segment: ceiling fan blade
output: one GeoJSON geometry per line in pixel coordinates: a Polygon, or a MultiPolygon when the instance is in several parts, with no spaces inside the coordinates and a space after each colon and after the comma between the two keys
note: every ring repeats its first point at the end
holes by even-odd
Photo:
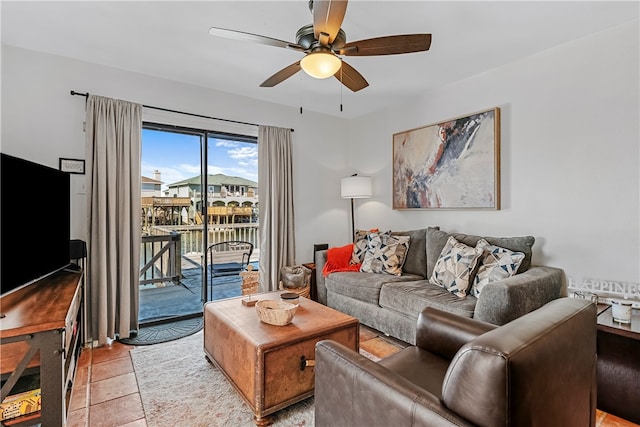
{"type": "Polygon", "coordinates": [[[300,61],[296,62],[282,69],[274,74],[262,83],[259,87],[272,87],[278,84],[297,73],[297,72],[301,70],[300,61]]]}
{"type": "Polygon", "coordinates": [[[210,35],[222,37],[230,39],[254,42],[266,45],[285,48],[289,48],[297,50],[304,51],[303,47],[294,43],[268,37],[245,32],[215,27],[211,27],[209,30],[210,35]]]}
{"type": "Polygon", "coordinates": [[[338,34],[345,16],[347,5],[347,0],[313,0],[313,17],[314,37],[318,40],[325,46],[332,43],[338,34]],[[322,33],[329,35],[323,37],[322,33]]]}
{"type": "Polygon", "coordinates": [[[340,81],[348,88],[352,91],[356,92],[367,87],[369,84],[360,73],[351,66],[344,61],[342,61],[342,65],[340,70],[333,76],[340,81]]]}
{"type": "Polygon", "coordinates": [[[389,55],[425,51],[430,48],[431,40],[431,34],[410,34],[408,35],[398,35],[381,37],[351,42],[345,44],[342,48],[337,51],[338,54],[348,56],[364,56],[389,55]]]}

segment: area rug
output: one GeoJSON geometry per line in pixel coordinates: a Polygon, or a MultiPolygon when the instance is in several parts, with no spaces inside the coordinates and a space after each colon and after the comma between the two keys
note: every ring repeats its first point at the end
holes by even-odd
{"type": "Polygon", "coordinates": [[[197,317],[140,327],[138,334],[134,337],[120,339],[120,342],[131,345],[149,345],[163,343],[183,338],[201,331],[203,327],[203,316],[197,317]]]}
{"type": "MultiPolygon", "coordinates": [[[[237,392],[218,369],[206,359],[203,349],[203,331],[187,337],[158,345],[133,348],[130,352],[148,427],[214,427],[219,426],[254,427],[253,414],[237,392]]],[[[310,398],[277,412],[272,425],[276,427],[306,427],[314,425],[314,413],[313,398],[310,398]]]]}

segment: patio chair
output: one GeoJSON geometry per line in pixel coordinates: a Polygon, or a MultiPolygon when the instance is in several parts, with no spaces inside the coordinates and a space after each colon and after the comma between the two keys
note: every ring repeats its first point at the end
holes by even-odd
{"type": "Polygon", "coordinates": [[[214,277],[237,275],[248,266],[253,250],[253,244],[246,241],[226,241],[209,245],[207,252],[207,257],[210,276],[211,283],[214,277]]]}

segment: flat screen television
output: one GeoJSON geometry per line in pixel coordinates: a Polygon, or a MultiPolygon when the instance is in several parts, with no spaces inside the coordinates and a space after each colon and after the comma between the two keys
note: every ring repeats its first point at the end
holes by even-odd
{"type": "Polygon", "coordinates": [[[13,156],[1,153],[0,168],[0,294],[5,295],[70,266],[70,178],[69,174],[53,168],[13,156]]]}

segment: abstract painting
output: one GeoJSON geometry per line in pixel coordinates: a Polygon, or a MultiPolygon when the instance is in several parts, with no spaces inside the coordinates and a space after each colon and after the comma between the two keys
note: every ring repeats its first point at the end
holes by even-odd
{"type": "Polygon", "coordinates": [[[499,107],[465,116],[456,118],[439,123],[394,134],[393,139],[393,209],[500,209],[500,116],[499,107]]]}

